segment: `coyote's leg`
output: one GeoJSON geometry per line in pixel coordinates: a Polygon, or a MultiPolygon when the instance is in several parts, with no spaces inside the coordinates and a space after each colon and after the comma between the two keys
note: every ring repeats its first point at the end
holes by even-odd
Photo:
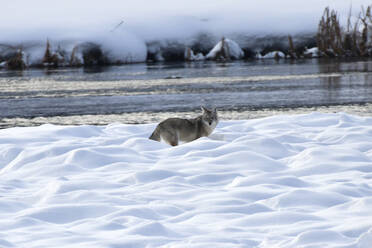
{"type": "Polygon", "coordinates": [[[161,134],[161,138],[165,141],[170,145],[173,146],[177,146],[178,144],[178,137],[177,132],[173,131],[163,131],[161,134]]]}

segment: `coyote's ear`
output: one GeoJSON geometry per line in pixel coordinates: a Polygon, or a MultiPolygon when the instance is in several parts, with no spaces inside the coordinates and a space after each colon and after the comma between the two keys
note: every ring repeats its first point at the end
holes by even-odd
{"type": "Polygon", "coordinates": [[[215,107],[212,109],[213,113],[216,113],[217,112],[217,108],[215,107]]]}
{"type": "Polygon", "coordinates": [[[201,106],[201,109],[203,113],[207,112],[207,109],[203,106],[201,106]]]}

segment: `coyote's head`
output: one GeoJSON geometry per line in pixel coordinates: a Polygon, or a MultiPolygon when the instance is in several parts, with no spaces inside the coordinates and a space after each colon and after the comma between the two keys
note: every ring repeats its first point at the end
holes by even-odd
{"type": "Polygon", "coordinates": [[[203,112],[202,117],[203,122],[209,126],[210,127],[214,129],[218,123],[218,117],[216,108],[211,109],[213,110],[207,109],[208,108],[202,106],[201,108],[203,112]]]}

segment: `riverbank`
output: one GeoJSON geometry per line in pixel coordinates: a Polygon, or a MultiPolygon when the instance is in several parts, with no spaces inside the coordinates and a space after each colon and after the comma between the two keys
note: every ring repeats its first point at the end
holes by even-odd
{"type": "MultiPolygon", "coordinates": [[[[0,40],[0,68],[15,70],[22,70],[32,67],[39,67],[44,68],[118,65],[143,62],[157,62],[161,61],[170,62],[211,60],[216,61],[222,61],[256,59],[289,59],[293,60],[307,58],[363,58],[372,57],[372,21],[371,6],[367,5],[358,12],[350,8],[348,15],[345,6],[340,10],[324,6],[324,3],[313,8],[313,16],[307,16],[305,21],[302,16],[295,18],[300,12],[300,8],[284,19],[292,18],[294,23],[300,18],[309,24],[294,28],[292,22],[288,23],[284,27],[272,24],[277,18],[267,15],[262,28],[239,28],[221,23],[215,16],[211,19],[202,17],[198,20],[185,16],[182,25],[189,26],[192,22],[197,28],[193,27],[192,31],[180,33],[182,27],[164,36],[152,30],[145,33],[137,27],[133,27],[122,20],[109,31],[105,28],[98,30],[89,35],[79,35],[69,36],[63,32],[56,37],[57,29],[45,31],[41,34],[23,38],[23,34],[18,34],[17,39],[8,37],[0,40]],[[326,8],[321,15],[322,8],[326,8]],[[224,25],[223,31],[219,30],[224,25]]],[[[246,4],[242,4],[244,8],[253,7],[246,4]]],[[[251,26],[252,20],[245,25],[251,26]]],[[[245,18],[233,20],[239,20],[239,24],[245,18]]],[[[290,1],[290,5],[296,4],[290,1]]]]}
{"type": "MultiPolygon", "coordinates": [[[[95,115],[60,116],[46,117],[22,118],[6,118],[0,119],[0,129],[14,127],[18,127],[37,126],[45,124],[64,125],[107,125],[113,123],[138,124],[157,123],[169,117],[192,118],[200,114],[197,111],[193,112],[189,111],[187,112],[150,112],[128,113],[117,114],[95,115]]],[[[323,106],[303,107],[295,108],[268,108],[256,110],[241,110],[237,111],[233,110],[218,110],[219,116],[221,120],[243,120],[254,119],[278,115],[285,115],[306,114],[314,112],[325,113],[338,113],[342,112],[348,114],[368,117],[372,117],[372,103],[368,103],[366,104],[355,104],[345,105],[323,106]]]]}
{"type": "Polygon", "coordinates": [[[169,63],[143,64],[109,67],[89,72],[81,69],[27,70],[13,75],[3,74],[0,78],[0,113],[1,127],[30,126],[51,123],[61,125],[80,125],[84,124],[101,125],[117,122],[126,123],[155,123],[171,116],[192,117],[198,114],[201,105],[213,106],[219,108],[221,117],[226,120],[255,118],[273,115],[280,113],[339,112],[361,115],[369,115],[372,101],[372,60],[317,60],[313,59],[294,62],[280,61],[241,62],[217,63],[212,62],[184,63],[169,63]]]}

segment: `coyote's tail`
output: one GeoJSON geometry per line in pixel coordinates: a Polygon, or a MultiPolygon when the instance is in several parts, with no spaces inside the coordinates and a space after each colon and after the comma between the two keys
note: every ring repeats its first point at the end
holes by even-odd
{"type": "Polygon", "coordinates": [[[149,139],[157,141],[160,141],[160,135],[159,128],[156,128],[149,138],[149,139]]]}

